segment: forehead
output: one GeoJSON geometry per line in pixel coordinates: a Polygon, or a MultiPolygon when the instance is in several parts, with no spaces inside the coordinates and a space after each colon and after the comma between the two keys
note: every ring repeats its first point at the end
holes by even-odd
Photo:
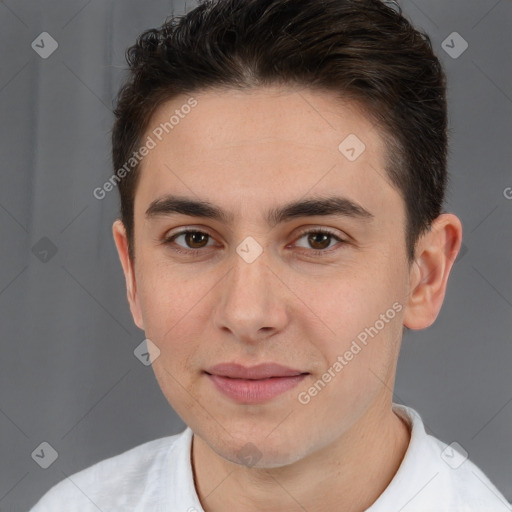
{"type": "Polygon", "coordinates": [[[192,96],[181,95],[161,104],[156,110],[148,126],[147,135],[172,121],[169,133],[162,133],[164,139],[173,139],[177,148],[181,142],[187,142],[191,147],[200,146],[202,150],[220,149],[235,145],[262,143],[279,140],[280,146],[290,144],[306,148],[327,151],[339,156],[340,135],[352,133],[365,140],[368,150],[377,149],[375,145],[383,145],[378,132],[373,129],[373,124],[362,111],[356,103],[336,97],[333,92],[286,88],[274,86],[243,90],[223,90],[215,89],[196,93],[192,96]],[[196,106],[188,108],[191,96],[195,100],[196,106]]]}
{"type": "Polygon", "coordinates": [[[148,125],[145,136],[153,139],[155,146],[143,160],[136,198],[136,212],[164,193],[202,197],[219,197],[217,203],[248,205],[253,202],[264,208],[269,204],[297,199],[311,192],[325,195],[334,191],[351,196],[363,205],[388,200],[399,200],[398,194],[390,185],[384,170],[386,149],[380,134],[355,103],[340,100],[332,93],[306,90],[269,87],[249,91],[221,90],[200,92],[192,95],[196,106],[189,108],[191,96],[181,95],[159,106],[148,125]]]}

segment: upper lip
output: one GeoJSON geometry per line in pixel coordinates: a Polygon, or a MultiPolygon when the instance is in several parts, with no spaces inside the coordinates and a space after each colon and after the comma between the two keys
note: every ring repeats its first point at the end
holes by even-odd
{"type": "Polygon", "coordinates": [[[264,363],[249,367],[235,363],[220,363],[206,370],[206,373],[225,377],[241,379],[264,379],[274,377],[288,377],[300,375],[306,373],[300,370],[291,368],[275,363],[264,363]]]}

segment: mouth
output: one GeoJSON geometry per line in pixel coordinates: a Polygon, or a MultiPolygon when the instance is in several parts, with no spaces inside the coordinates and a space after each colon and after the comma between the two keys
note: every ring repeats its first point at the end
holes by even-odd
{"type": "Polygon", "coordinates": [[[264,363],[256,366],[248,367],[235,363],[223,363],[208,369],[204,372],[207,377],[222,394],[239,403],[252,404],[266,402],[292,389],[310,373],[273,363],[264,363]]]}

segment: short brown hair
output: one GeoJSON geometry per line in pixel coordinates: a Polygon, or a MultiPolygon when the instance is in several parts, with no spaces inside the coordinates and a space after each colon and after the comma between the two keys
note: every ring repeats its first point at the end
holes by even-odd
{"type": "MultiPolygon", "coordinates": [[[[160,28],[146,30],[126,52],[130,75],[118,93],[112,137],[113,169],[120,169],[140,145],[151,117],[159,105],[179,94],[189,94],[213,88],[247,89],[260,86],[288,84],[335,92],[340,98],[356,101],[378,128],[387,148],[385,173],[405,201],[406,217],[405,235],[408,261],[413,262],[415,243],[441,212],[447,180],[447,128],[446,77],[428,36],[414,28],[403,16],[399,6],[393,9],[380,0],[206,0],[185,15],[170,17],[160,28]]],[[[130,257],[134,261],[134,200],[140,170],[138,165],[119,182],[121,204],[121,219],[127,231],[130,257]]]]}

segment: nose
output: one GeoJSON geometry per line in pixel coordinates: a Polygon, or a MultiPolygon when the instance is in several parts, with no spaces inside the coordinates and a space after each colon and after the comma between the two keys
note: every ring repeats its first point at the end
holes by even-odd
{"type": "Polygon", "coordinates": [[[251,262],[246,261],[236,253],[233,258],[233,266],[227,274],[218,290],[217,304],[214,315],[214,322],[216,327],[231,334],[238,340],[247,344],[257,344],[283,330],[289,320],[289,301],[292,294],[271,267],[268,256],[264,252],[251,262]]]}

